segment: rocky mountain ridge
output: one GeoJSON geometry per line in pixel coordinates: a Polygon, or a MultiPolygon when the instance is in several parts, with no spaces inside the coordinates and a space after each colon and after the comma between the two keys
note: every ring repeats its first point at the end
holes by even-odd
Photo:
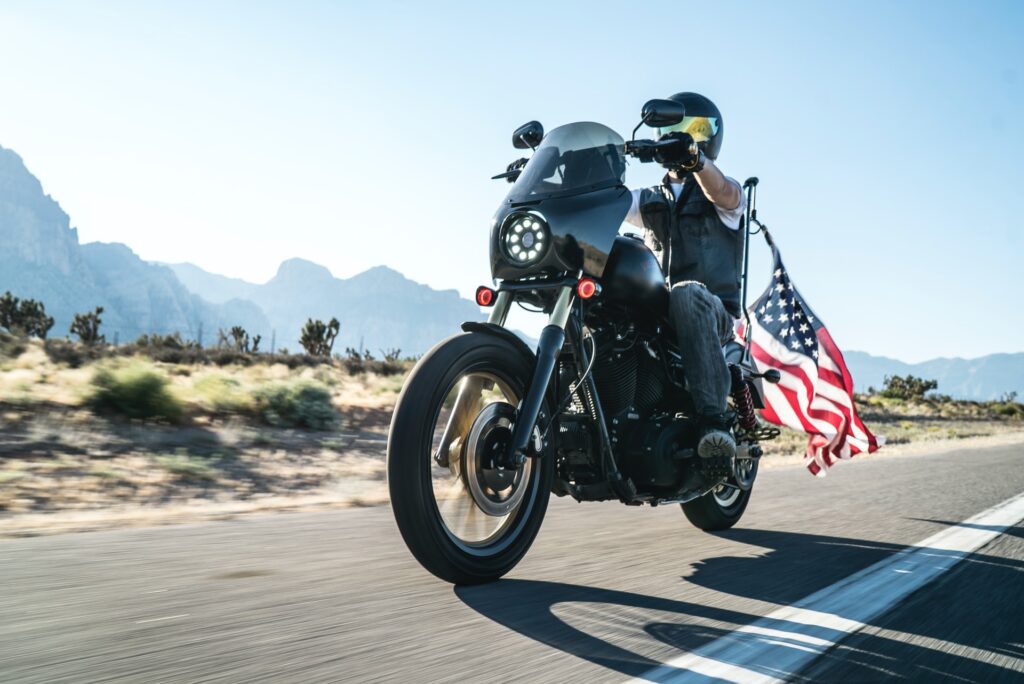
{"type": "Polygon", "coordinates": [[[308,318],[338,318],[343,327],[335,346],[338,352],[349,346],[373,350],[399,348],[406,354],[421,354],[439,339],[458,331],[461,321],[482,318],[479,308],[453,291],[438,291],[412,281],[391,269],[379,266],[348,279],[335,279],[327,268],[301,258],[283,261],[275,277],[262,286],[211,274],[188,264],[167,265],[144,261],[126,245],[102,243],[81,244],[68,216],[14,151],[0,147],[0,286],[0,293],[9,290],[17,297],[41,300],[55,321],[50,337],[67,336],[74,314],[104,307],[102,331],[110,341],[130,341],[146,333],[179,333],[186,339],[211,344],[217,341],[217,331],[241,324],[251,335],[262,335],[264,350],[272,344],[297,350],[301,327],[308,318]]]}

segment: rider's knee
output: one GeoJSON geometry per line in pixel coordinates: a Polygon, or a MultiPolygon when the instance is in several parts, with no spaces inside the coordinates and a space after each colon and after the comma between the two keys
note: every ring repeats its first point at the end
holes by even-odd
{"type": "Polygon", "coordinates": [[[705,314],[711,310],[711,294],[703,284],[697,281],[683,281],[672,286],[670,295],[672,307],[677,313],[685,316],[705,314]]]}

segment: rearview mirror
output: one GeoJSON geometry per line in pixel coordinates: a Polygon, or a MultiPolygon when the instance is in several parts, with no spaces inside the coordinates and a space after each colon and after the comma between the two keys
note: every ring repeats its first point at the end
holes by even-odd
{"type": "Polygon", "coordinates": [[[516,129],[513,134],[513,146],[517,149],[535,149],[541,142],[544,136],[544,130],[542,125],[537,121],[531,121],[516,129]]]}
{"type": "Polygon", "coordinates": [[[652,99],[643,105],[641,119],[644,124],[654,128],[671,126],[681,122],[685,115],[685,108],[681,103],[666,99],[652,99]]]}

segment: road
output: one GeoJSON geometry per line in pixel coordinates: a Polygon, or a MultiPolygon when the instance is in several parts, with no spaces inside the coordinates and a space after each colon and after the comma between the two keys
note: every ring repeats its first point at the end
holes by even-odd
{"type": "MultiPolygon", "coordinates": [[[[195,525],[63,535],[0,541],[0,682],[510,682],[612,682],[655,677],[659,666],[718,642],[741,628],[894,555],[1024,491],[1024,447],[1019,445],[910,457],[871,458],[837,466],[827,478],[815,479],[799,468],[763,471],[740,529],[710,536],[689,526],[676,505],[653,509],[553,500],[542,531],[526,559],[503,581],[483,587],[452,588],[422,571],[403,547],[387,507],[324,512],[263,515],[195,525]]],[[[749,671],[797,681],[872,681],[895,676],[932,682],[1024,681],[1024,526],[1016,522],[982,547],[791,672],[760,661],[749,671]]]]}

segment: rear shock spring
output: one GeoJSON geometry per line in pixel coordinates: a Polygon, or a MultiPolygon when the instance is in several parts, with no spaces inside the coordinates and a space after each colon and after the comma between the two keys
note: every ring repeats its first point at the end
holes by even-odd
{"type": "Polygon", "coordinates": [[[741,428],[746,432],[751,432],[757,429],[759,425],[750,388],[746,381],[742,377],[742,371],[736,366],[731,366],[732,388],[731,394],[737,414],[738,422],[741,428]]]}

